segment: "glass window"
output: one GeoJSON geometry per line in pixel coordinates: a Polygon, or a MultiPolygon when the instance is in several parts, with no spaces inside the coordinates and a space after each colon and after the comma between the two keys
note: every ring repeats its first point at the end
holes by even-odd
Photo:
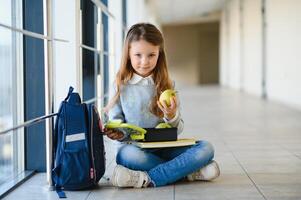
{"type": "Polygon", "coordinates": [[[82,43],[85,47],[82,48],[82,56],[83,90],[83,100],[85,101],[90,100],[97,97],[97,77],[99,65],[97,47],[97,38],[96,31],[97,33],[96,27],[98,19],[97,12],[97,8],[92,1],[83,1],[81,5],[82,13],[82,43]]]}
{"type": "Polygon", "coordinates": [[[124,39],[126,35],[127,29],[126,31],[127,27],[127,7],[126,0],[122,0],[122,36],[123,36],[122,38],[124,39]]]}
{"type": "MultiPolygon", "coordinates": [[[[4,130],[15,125],[22,120],[19,116],[22,116],[22,106],[21,87],[22,80],[19,79],[22,68],[22,60],[20,60],[22,49],[22,35],[9,29],[0,26],[0,130],[4,130]]],[[[22,140],[20,136],[21,130],[15,133],[11,132],[0,136],[0,191],[2,185],[12,179],[17,174],[24,169],[22,157],[22,140]]],[[[22,0],[0,0],[0,23],[10,26],[20,28],[21,26],[21,10],[22,0]]]]}
{"type": "MultiPolygon", "coordinates": [[[[102,16],[103,36],[103,46],[102,48],[104,53],[102,57],[103,61],[103,79],[104,88],[103,86],[104,97],[103,101],[105,106],[107,104],[109,99],[108,99],[109,85],[110,80],[109,79],[109,31],[108,25],[109,23],[109,16],[102,12],[102,16]]],[[[108,6],[108,0],[101,0],[104,5],[108,6]]]]}
{"type": "Polygon", "coordinates": [[[98,105],[102,106],[106,104],[108,100],[109,72],[109,30],[108,26],[110,19],[107,12],[108,0],[100,0],[101,4],[106,8],[102,8],[97,1],[92,0],[90,1],[83,1],[81,5],[82,34],[82,46],[81,50],[82,54],[82,67],[83,89],[83,98],[85,101],[100,97],[103,97],[98,100],[98,105]],[[105,11],[101,9],[106,9],[106,13],[105,11]]]}

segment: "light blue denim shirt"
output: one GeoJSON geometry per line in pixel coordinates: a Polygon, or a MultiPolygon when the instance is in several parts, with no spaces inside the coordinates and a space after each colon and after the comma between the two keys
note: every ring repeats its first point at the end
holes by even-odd
{"type": "MultiPolygon", "coordinates": [[[[121,91],[120,97],[115,104],[109,111],[109,120],[118,119],[124,120],[122,122],[133,124],[139,126],[143,128],[154,128],[158,124],[162,122],[168,123],[173,127],[178,127],[178,134],[182,132],[184,125],[183,121],[178,107],[176,115],[173,119],[169,120],[164,117],[163,119],[156,116],[150,112],[150,105],[152,100],[155,93],[155,85],[153,80],[151,76],[146,77],[142,77],[136,74],[134,74],[131,80],[127,84],[122,86],[121,91]]],[[[120,140],[124,140],[126,136],[120,140]]]]}

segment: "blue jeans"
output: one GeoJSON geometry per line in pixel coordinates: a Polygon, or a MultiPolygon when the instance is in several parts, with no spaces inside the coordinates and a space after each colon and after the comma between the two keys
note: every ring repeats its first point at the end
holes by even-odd
{"type": "Polygon", "coordinates": [[[198,141],[195,145],[191,146],[182,147],[162,148],[146,149],[142,149],[131,144],[126,144],[120,147],[117,154],[116,160],[117,164],[118,164],[133,170],[146,171],[148,174],[154,186],[161,186],[166,185],[172,183],[205,166],[210,163],[214,156],[214,148],[209,142],[205,141],[198,141]]]}

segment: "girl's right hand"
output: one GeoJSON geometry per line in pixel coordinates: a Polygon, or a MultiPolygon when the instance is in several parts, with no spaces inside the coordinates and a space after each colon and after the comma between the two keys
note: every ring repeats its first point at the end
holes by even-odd
{"type": "Polygon", "coordinates": [[[110,139],[114,140],[118,140],[124,137],[124,134],[122,132],[115,129],[109,129],[105,128],[104,131],[105,135],[107,135],[110,139]]]}

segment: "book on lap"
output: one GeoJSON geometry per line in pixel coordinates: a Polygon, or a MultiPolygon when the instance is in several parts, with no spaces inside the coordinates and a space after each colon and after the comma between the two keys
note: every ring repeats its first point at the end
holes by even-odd
{"type": "MultiPolygon", "coordinates": [[[[170,127],[168,128],[163,128],[159,127],[155,128],[142,128],[133,124],[123,123],[122,120],[111,120],[105,124],[105,127],[109,129],[117,129],[122,132],[129,134],[132,141],[129,143],[131,143],[141,148],[164,148],[171,147],[190,146],[195,144],[197,140],[193,139],[178,139],[177,136],[177,128],[170,127]]],[[[165,123],[161,123],[161,125],[163,124],[165,123]]]]}
{"type": "Polygon", "coordinates": [[[189,146],[193,145],[197,142],[196,141],[195,139],[179,139],[175,141],[170,141],[152,142],[142,142],[134,141],[130,143],[133,144],[137,146],[137,147],[144,148],[163,148],[172,147],[189,146]]]}

